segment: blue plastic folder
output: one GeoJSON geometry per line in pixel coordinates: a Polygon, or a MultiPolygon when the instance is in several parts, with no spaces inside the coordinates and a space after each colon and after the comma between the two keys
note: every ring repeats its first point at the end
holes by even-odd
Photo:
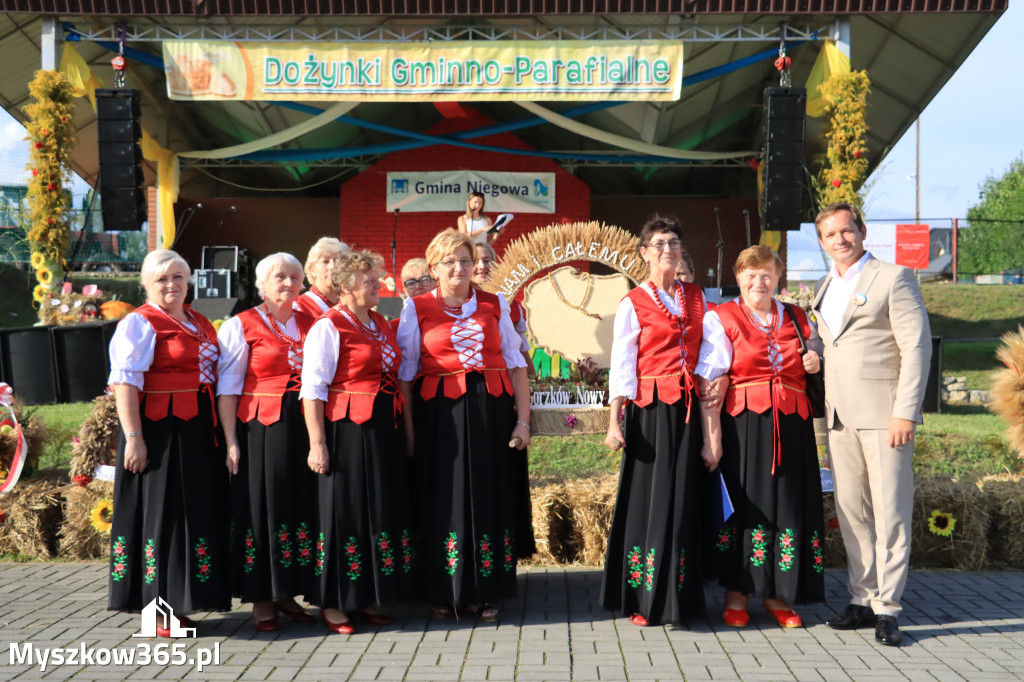
{"type": "Polygon", "coordinates": [[[723,526],[733,514],[735,510],[720,469],[716,471],[718,480],[720,493],[720,503],[714,505],[714,514],[717,528],[723,526]]]}

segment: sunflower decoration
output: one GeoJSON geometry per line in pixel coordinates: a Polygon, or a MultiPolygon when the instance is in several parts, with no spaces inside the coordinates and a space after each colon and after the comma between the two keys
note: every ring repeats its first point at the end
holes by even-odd
{"type": "Polygon", "coordinates": [[[936,535],[944,537],[951,537],[956,524],[956,520],[951,513],[934,510],[931,515],[928,521],[928,525],[930,532],[936,535]]]}
{"type": "Polygon", "coordinates": [[[113,504],[111,498],[100,498],[93,507],[89,515],[93,528],[102,533],[109,533],[112,523],[113,504]]]}
{"type": "Polygon", "coordinates": [[[53,281],[53,271],[44,264],[44,265],[36,270],[36,277],[38,282],[42,285],[48,287],[53,281]]]}
{"type": "Polygon", "coordinates": [[[43,267],[46,263],[46,257],[41,253],[37,251],[32,253],[30,257],[30,264],[33,269],[37,270],[43,267]]]}
{"type": "Polygon", "coordinates": [[[41,284],[38,284],[33,291],[33,299],[37,304],[42,304],[48,301],[52,296],[52,292],[51,288],[41,284]]]}

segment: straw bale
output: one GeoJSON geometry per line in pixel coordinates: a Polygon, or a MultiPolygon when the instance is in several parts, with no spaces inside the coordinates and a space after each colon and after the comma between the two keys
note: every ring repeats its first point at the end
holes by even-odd
{"type": "MultiPolygon", "coordinates": [[[[34,408],[24,408],[20,401],[16,399],[13,406],[14,413],[25,437],[27,444],[27,453],[22,475],[23,478],[31,476],[42,453],[47,434],[44,423],[34,415],[34,408]]],[[[5,472],[10,472],[17,446],[17,434],[12,428],[0,433],[0,468],[5,472]]],[[[6,419],[7,413],[0,414],[0,423],[9,423],[6,419]]],[[[0,473],[0,483],[4,480],[6,473],[0,473]]]]}
{"type": "Polygon", "coordinates": [[[556,565],[573,562],[575,555],[569,541],[571,534],[571,519],[566,498],[565,486],[561,483],[554,483],[531,488],[532,518],[535,541],[537,550],[533,557],[534,562],[546,565],[556,565]]]}
{"type": "Polygon", "coordinates": [[[66,472],[53,468],[38,471],[32,478],[21,480],[10,493],[0,498],[0,508],[6,519],[0,526],[0,553],[14,553],[31,558],[52,558],[57,551],[57,531],[63,519],[63,492],[52,492],[68,482],[66,472]]]}
{"type": "Polygon", "coordinates": [[[114,449],[116,442],[118,427],[115,398],[112,393],[96,397],[92,410],[80,427],[78,438],[72,448],[71,475],[84,475],[93,476],[98,465],[114,463],[114,449]]]}
{"type": "Polygon", "coordinates": [[[85,487],[75,487],[65,492],[65,505],[64,522],[59,531],[59,545],[58,549],[60,557],[79,560],[101,558],[109,555],[109,534],[98,531],[93,527],[90,515],[96,503],[103,498],[113,498],[113,482],[94,480],[85,487]]]}
{"type": "Polygon", "coordinates": [[[990,513],[985,495],[971,482],[937,478],[918,478],[915,482],[914,507],[911,536],[911,554],[910,563],[913,568],[954,568],[959,570],[978,571],[986,566],[988,554],[988,536],[990,513]],[[952,535],[948,538],[936,535],[929,530],[928,522],[934,509],[951,514],[956,522],[952,535]]]}
{"type": "Polygon", "coordinates": [[[1020,326],[1016,332],[1008,332],[1001,339],[1004,345],[998,349],[996,355],[1007,367],[993,373],[992,378],[990,410],[1004,419],[1008,425],[1007,436],[1011,446],[1020,457],[1024,457],[1024,326],[1020,326]]]}
{"type": "Polygon", "coordinates": [[[618,483],[618,474],[610,474],[604,476],[565,482],[566,499],[571,514],[572,524],[572,535],[569,543],[576,549],[577,561],[582,564],[590,566],[602,566],[605,558],[608,538],[616,499],[618,483]]]}
{"type": "Polygon", "coordinates": [[[988,537],[988,548],[990,561],[1003,567],[1018,570],[1024,569],[1024,475],[1005,473],[985,476],[976,484],[987,500],[987,505],[991,513],[991,522],[988,537]]]}
{"type": "Polygon", "coordinates": [[[550,435],[565,436],[588,433],[604,433],[608,427],[608,407],[585,407],[581,408],[563,408],[535,409],[531,410],[531,431],[533,435],[550,435]],[[567,415],[573,415],[576,419],[576,427],[570,427],[566,422],[567,415]]]}

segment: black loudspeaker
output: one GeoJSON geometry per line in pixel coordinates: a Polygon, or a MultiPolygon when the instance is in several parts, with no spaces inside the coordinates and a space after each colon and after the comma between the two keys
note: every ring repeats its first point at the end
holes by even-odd
{"type": "Polygon", "coordinates": [[[99,190],[102,208],[103,226],[105,231],[117,231],[140,230],[146,218],[146,200],[141,152],[138,141],[141,136],[140,117],[140,93],[136,90],[124,88],[96,89],[98,138],[100,167],[99,178],[99,190]]]}
{"type": "Polygon", "coordinates": [[[806,110],[806,88],[771,87],[764,90],[764,129],[765,145],[763,179],[764,185],[761,206],[762,230],[799,230],[803,205],[805,116],[806,110]]]}
{"type": "Polygon", "coordinates": [[[25,405],[53,404],[58,402],[57,371],[54,363],[53,342],[49,326],[21,328],[0,330],[0,355],[2,355],[3,381],[11,386],[17,395],[25,405]]]}
{"type": "Polygon", "coordinates": [[[58,379],[58,392],[62,403],[91,401],[105,392],[110,368],[108,347],[117,325],[115,321],[51,327],[58,379]]]}

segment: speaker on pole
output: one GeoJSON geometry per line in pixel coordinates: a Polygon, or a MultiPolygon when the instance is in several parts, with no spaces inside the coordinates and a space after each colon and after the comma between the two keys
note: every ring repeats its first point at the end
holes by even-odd
{"type": "Polygon", "coordinates": [[[140,93],[134,89],[122,88],[96,89],[98,138],[100,168],[99,183],[104,231],[140,230],[146,218],[146,197],[144,189],[144,178],[141,164],[142,156],[138,141],[141,136],[140,119],[140,93]]]}
{"type": "Polygon", "coordinates": [[[803,206],[805,117],[806,111],[806,88],[771,87],[764,90],[764,122],[765,144],[761,222],[763,230],[799,230],[803,206]]]}

